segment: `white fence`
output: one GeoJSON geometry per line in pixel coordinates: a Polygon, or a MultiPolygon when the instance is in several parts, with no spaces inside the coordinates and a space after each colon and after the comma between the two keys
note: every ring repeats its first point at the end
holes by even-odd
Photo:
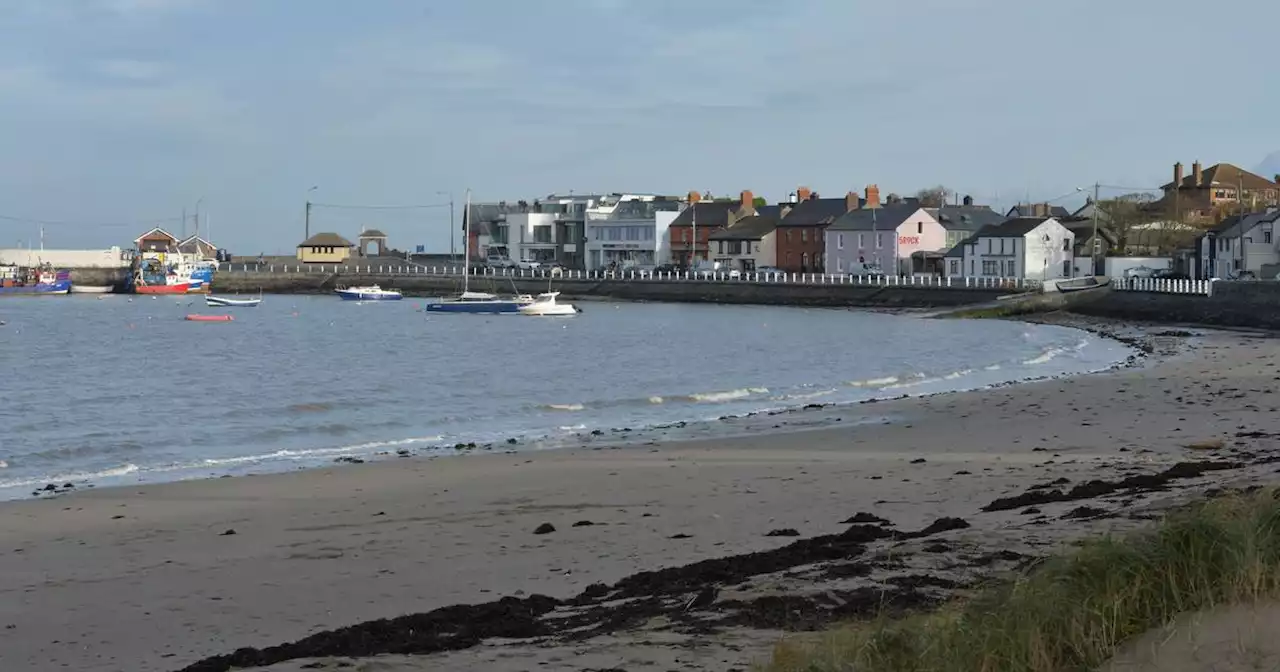
{"type": "MultiPolygon", "coordinates": [[[[1039,290],[1042,286],[1041,281],[1011,278],[915,276],[882,276],[818,273],[788,273],[692,272],[604,271],[474,268],[471,274],[480,276],[519,279],[557,279],[587,281],[698,282],[815,285],[849,285],[1022,290],[1026,291],[1039,290]]],[[[462,276],[462,268],[455,266],[391,265],[340,265],[318,264],[279,265],[223,264],[219,270],[271,274],[284,273],[392,276],[462,276]]]]}
{"type": "Polygon", "coordinates": [[[1111,282],[1113,288],[1117,290],[1128,291],[1181,294],[1189,294],[1211,296],[1214,280],[1167,279],[1153,278],[1113,278],[1111,282]]]}

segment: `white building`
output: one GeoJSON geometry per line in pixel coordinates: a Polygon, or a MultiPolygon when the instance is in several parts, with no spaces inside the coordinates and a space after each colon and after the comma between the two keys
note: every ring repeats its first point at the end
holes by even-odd
{"type": "Polygon", "coordinates": [[[585,245],[587,270],[596,270],[610,267],[625,268],[633,266],[648,266],[666,262],[670,254],[669,226],[679,213],[683,204],[675,198],[650,195],[617,194],[606,197],[587,209],[585,223],[586,238],[585,245]]]}
{"type": "MultiPolygon", "coordinates": [[[[1074,276],[1074,234],[1054,218],[1027,217],[1009,219],[997,225],[985,227],[959,246],[962,252],[961,274],[972,277],[1042,280],[1069,278],[1074,276]]],[[[954,267],[949,256],[946,269],[949,273],[954,267]]]]}
{"type": "Polygon", "coordinates": [[[1256,277],[1268,279],[1275,277],[1280,258],[1280,244],[1275,235],[1280,219],[1280,211],[1270,207],[1266,212],[1249,214],[1229,218],[1197,240],[1197,255],[1199,259],[1196,271],[1196,278],[1237,278],[1243,273],[1251,273],[1256,277]]]}

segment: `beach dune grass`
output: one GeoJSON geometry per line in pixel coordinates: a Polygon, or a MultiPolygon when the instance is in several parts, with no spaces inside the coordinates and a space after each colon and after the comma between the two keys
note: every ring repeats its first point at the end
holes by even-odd
{"type": "Polygon", "coordinates": [[[1124,537],[1087,540],[1072,552],[1047,560],[1020,577],[981,590],[934,613],[848,624],[814,638],[787,639],[776,646],[771,662],[759,667],[766,672],[874,671],[879,672],[1056,672],[1103,669],[1120,645],[1183,614],[1228,605],[1273,600],[1280,596],[1280,492],[1271,489],[1211,498],[1171,513],[1150,529],[1124,537]]]}

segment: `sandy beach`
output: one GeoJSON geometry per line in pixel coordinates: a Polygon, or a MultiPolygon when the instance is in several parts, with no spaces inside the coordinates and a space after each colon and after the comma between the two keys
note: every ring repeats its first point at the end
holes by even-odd
{"type": "Polygon", "coordinates": [[[1280,397],[1280,351],[1269,334],[1171,331],[1155,328],[1130,332],[1155,351],[1144,364],[1112,372],[874,405],[891,422],[863,426],[841,422],[847,407],[741,420],[746,437],[611,447],[607,437],[585,449],[389,461],[280,474],[85,491],[0,506],[0,670],[175,671],[244,647],[269,647],[360,622],[512,597],[554,597],[556,626],[525,639],[502,638],[421,656],[301,657],[258,669],[483,670],[746,670],[786,630],[805,629],[877,608],[934,601],[994,573],[1028,562],[1079,535],[1139,526],[1154,511],[1209,489],[1273,480],[1280,397]],[[628,585],[603,588],[636,573],[761,551],[747,562],[716,567],[719,583],[694,570],[690,584],[659,574],[643,596],[628,585]],[[622,608],[629,616],[603,628],[622,608]]]}

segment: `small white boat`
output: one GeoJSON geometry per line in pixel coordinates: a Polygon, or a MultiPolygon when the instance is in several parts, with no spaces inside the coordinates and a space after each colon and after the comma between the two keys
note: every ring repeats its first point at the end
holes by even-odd
{"type": "Polygon", "coordinates": [[[228,307],[257,307],[262,301],[262,297],[248,298],[236,298],[208,295],[205,298],[207,306],[228,307]]]}
{"type": "Polygon", "coordinates": [[[361,301],[375,301],[398,300],[402,299],[402,295],[399,290],[391,289],[383,289],[377,285],[356,287],[339,288],[334,291],[344,300],[361,301]]]}
{"type": "Polygon", "coordinates": [[[533,302],[518,308],[520,314],[535,316],[571,316],[581,311],[571,304],[557,302],[558,292],[547,292],[538,295],[533,302]]]}
{"type": "Polygon", "coordinates": [[[114,290],[112,286],[97,286],[72,284],[71,289],[71,293],[76,294],[103,294],[110,293],[114,290]]]}

